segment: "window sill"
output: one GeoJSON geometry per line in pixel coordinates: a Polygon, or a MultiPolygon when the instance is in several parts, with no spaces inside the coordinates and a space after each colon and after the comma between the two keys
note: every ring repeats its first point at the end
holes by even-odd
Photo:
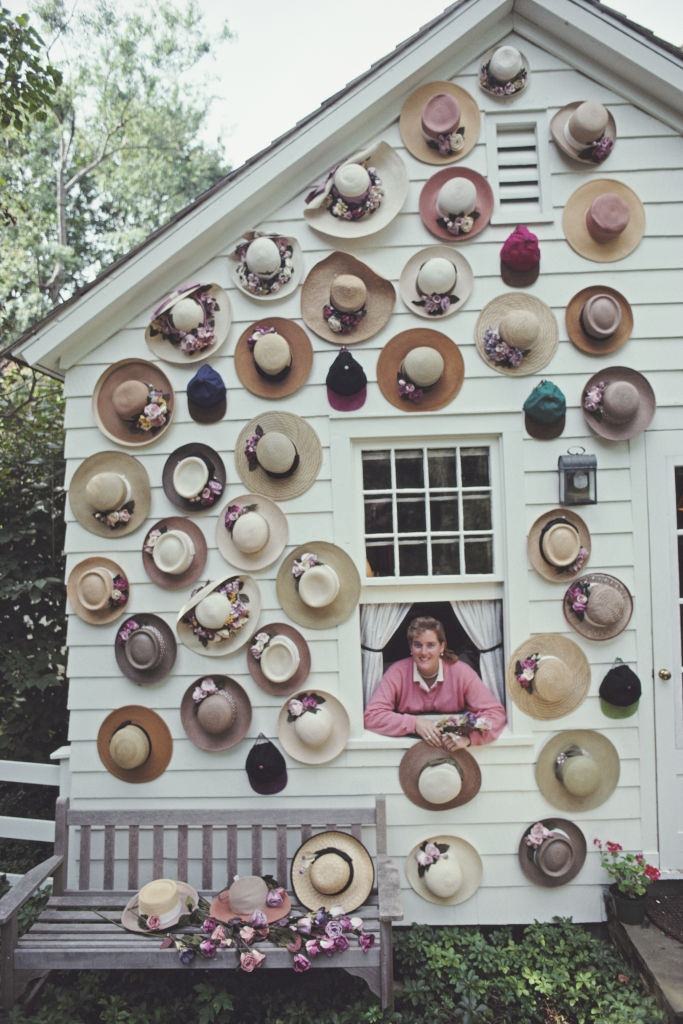
{"type": "MultiPolygon", "coordinates": [[[[384,736],[369,730],[364,730],[360,736],[350,738],[347,742],[347,749],[352,750],[375,749],[407,749],[417,742],[416,737],[407,736],[403,737],[394,737],[384,736]]],[[[536,738],[532,735],[521,735],[511,733],[507,727],[498,739],[494,741],[491,747],[528,747],[534,744],[536,738]]]]}

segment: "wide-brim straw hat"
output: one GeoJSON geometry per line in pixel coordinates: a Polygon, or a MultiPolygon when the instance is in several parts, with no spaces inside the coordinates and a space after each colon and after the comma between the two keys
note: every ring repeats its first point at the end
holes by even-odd
{"type": "Polygon", "coordinates": [[[460,837],[452,835],[438,835],[429,837],[422,842],[449,845],[448,855],[455,857],[462,873],[462,883],[451,897],[439,897],[430,890],[425,881],[425,876],[420,877],[418,870],[417,854],[422,843],[418,843],[407,856],[404,866],[407,880],[416,893],[429,902],[444,905],[456,905],[464,902],[472,896],[480,886],[483,872],[483,867],[480,855],[470,843],[460,837]]]}
{"type": "Polygon", "coordinates": [[[544,302],[534,296],[520,293],[505,293],[496,297],[487,304],[479,315],[475,330],[475,338],[478,352],[485,363],[497,372],[509,376],[526,376],[537,373],[551,361],[557,350],[559,339],[559,331],[557,321],[550,307],[544,302]],[[484,335],[488,327],[497,330],[501,320],[509,313],[518,311],[530,312],[538,318],[539,332],[533,348],[529,350],[518,367],[505,366],[489,360],[484,350],[484,335]]]}
{"type": "Polygon", "coordinates": [[[309,910],[315,911],[322,907],[328,910],[334,906],[340,906],[347,915],[365,904],[373,890],[375,879],[374,863],[372,856],[360,840],[347,833],[330,830],[315,835],[304,841],[294,854],[291,863],[291,888],[299,902],[309,910]],[[353,876],[345,891],[331,894],[322,892],[316,888],[311,879],[310,864],[312,858],[326,849],[338,850],[352,861],[353,876]]]}
{"type": "Polygon", "coordinates": [[[259,237],[265,237],[273,239],[284,238],[292,249],[292,255],[291,259],[294,271],[289,280],[275,291],[264,294],[254,294],[248,290],[240,279],[238,271],[240,263],[239,258],[233,257],[231,272],[232,281],[237,289],[248,298],[258,302],[266,302],[283,299],[294,292],[297,288],[303,275],[304,267],[304,260],[300,244],[295,237],[281,235],[275,232],[260,232],[248,231],[243,235],[238,244],[245,242],[249,243],[259,237]]]}
{"type": "Polygon", "coordinates": [[[225,488],[226,480],[226,470],[223,460],[216,450],[205,444],[197,442],[191,442],[178,448],[169,455],[162,470],[162,486],[167,498],[177,507],[187,512],[198,512],[205,511],[206,507],[183,497],[175,489],[173,480],[176,467],[184,459],[194,456],[202,459],[211,466],[215,477],[225,488]]]}
{"type": "Polygon", "coordinates": [[[97,747],[99,756],[106,769],[114,776],[126,782],[135,783],[149,782],[159,777],[166,769],[172,756],[173,742],[169,728],[159,714],[152,709],[136,705],[127,705],[113,711],[106,716],[99,728],[97,738],[97,747]],[[146,761],[140,766],[130,769],[122,769],[112,758],[109,747],[111,739],[115,732],[127,725],[134,725],[143,731],[149,740],[150,752],[146,761]]]}
{"type": "Polygon", "coordinates": [[[143,566],[150,580],[162,588],[172,590],[190,587],[201,576],[206,562],[207,554],[207,544],[206,539],[202,531],[194,521],[186,517],[170,516],[157,521],[148,531],[143,542],[142,558],[143,566]],[[144,545],[150,533],[164,527],[168,530],[182,531],[189,537],[194,547],[194,555],[188,568],[181,573],[176,574],[163,571],[156,565],[152,554],[144,550],[144,545]]]}
{"type": "Polygon", "coordinates": [[[130,587],[127,575],[117,563],[102,556],[93,556],[80,561],[70,572],[67,583],[67,597],[76,615],[85,622],[96,625],[109,623],[118,618],[125,610],[129,600],[117,605],[99,610],[93,610],[86,607],[82,602],[78,593],[78,585],[83,576],[95,569],[99,569],[111,575],[113,580],[116,576],[123,576],[130,587]]]}
{"type": "Polygon", "coordinates": [[[151,494],[149,478],[145,467],[134,457],[127,454],[111,451],[102,451],[87,457],[79,466],[72,477],[68,492],[70,506],[75,517],[84,528],[95,535],[115,540],[137,530],[146,519],[149,513],[151,494]],[[86,487],[90,479],[98,474],[107,472],[118,474],[127,480],[131,493],[131,500],[134,504],[130,520],[123,525],[112,528],[94,518],[93,510],[86,497],[86,487]]]}
{"type": "Polygon", "coordinates": [[[261,495],[250,493],[243,493],[232,499],[220,510],[216,524],[216,544],[221,554],[229,564],[238,569],[251,570],[262,569],[270,565],[280,557],[288,541],[288,525],[286,515],[276,503],[261,495]],[[243,552],[235,543],[232,534],[225,525],[225,515],[231,505],[256,506],[254,510],[266,521],[269,529],[268,538],[264,546],[254,553],[243,552]]]}
{"type": "Polygon", "coordinates": [[[300,625],[316,629],[323,629],[338,625],[347,620],[357,606],[360,594],[360,578],[357,568],[347,552],[340,547],[327,541],[311,541],[299,546],[289,553],[280,566],[276,582],[277,596],[283,610],[289,618],[300,625]],[[311,553],[317,556],[320,562],[329,566],[336,572],[340,585],[339,592],[331,604],[318,608],[311,607],[302,600],[291,569],[294,561],[306,553],[311,553]]]}
{"type": "Polygon", "coordinates": [[[563,212],[563,229],[568,243],[582,257],[597,262],[610,262],[622,259],[634,250],[640,242],[645,230],[645,212],[642,202],[633,190],[619,181],[608,179],[599,179],[589,181],[580,186],[568,199],[563,212]],[[617,194],[628,206],[630,211],[629,225],[614,239],[604,243],[599,243],[592,238],[586,225],[586,214],[594,200],[605,193],[617,194]]]}
{"type": "Polygon", "coordinates": [[[194,745],[203,750],[210,751],[225,750],[235,745],[243,739],[251,725],[252,707],[248,695],[241,685],[229,676],[212,674],[197,678],[187,689],[181,699],[180,712],[181,722],[188,737],[194,745]],[[205,678],[212,678],[218,689],[224,692],[231,698],[234,714],[229,728],[219,733],[211,733],[202,726],[197,714],[200,705],[193,700],[193,692],[205,678]]]}
{"type": "Polygon", "coordinates": [[[217,284],[193,284],[180,287],[168,295],[155,310],[156,316],[168,311],[176,302],[189,297],[201,287],[207,287],[210,295],[219,304],[215,314],[215,333],[213,345],[194,353],[184,353],[179,345],[175,345],[159,334],[151,336],[151,323],[154,318],[154,312],[150,317],[150,321],[145,332],[145,339],[150,350],[159,358],[173,365],[185,366],[214,357],[227,339],[232,319],[232,312],[228,293],[217,284]]]}
{"type": "MultiPolygon", "coordinates": [[[[231,886],[221,891],[212,899],[209,910],[210,916],[218,921],[225,923],[238,917],[247,924],[253,913],[258,911],[264,914],[268,924],[288,917],[291,911],[291,900],[288,894],[285,894],[282,904],[276,907],[270,907],[264,902],[259,903],[248,913],[238,912],[231,903],[230,894],[231,886]]],[[[240,878],[241,883],[248,882],[250,876],[240,878]]],[[[261,878],[257,876],[259,883],[261,878]]]]}
{"type": "Polygon", "coordinates": [[[489,223],[494,205],[494,198],[492,189],[486,178],[477,172],[465,167],[447,168],[437,172],[427,180],[421,191],[419,202],[419,212],[424,225],[436,237],[451,243],[461,243],[466,242],[477,236],[489,223]],[[458,177],[465,178],[473,183],[477,192],[477,198],[475,208],[479,214],[470,232],[465,234],[453,235],[437,223],[440,215],[437,205],[438,195],[443,185],[448,181],[458,177]]]}
{"type": "Polygon", "coordinates": [[[592,809],[604,803],[616,788],[620,773],[619,754],[610,740],[601,733],[591,730],[568,730],[557,734],[547,741],[538,756],[535,769],[535,775],[538,788],[551,805],[563,811],[577,812],[592,809]],[[570,792],[558,777],[556,759],[572,747],[577,747],[591,757],[598,767],[596,789],[584,796],[579,796],[570,792]]]}
{"type": "MultiPolygon", "coordinates": [[[[140,448],[153,444],[166,432],[171,423],[174,405],[174,392],[170,380],[158,365],[144,360],[134,359],[124,359],[113,364],[105,370],[96,383],[92,401],[93,415],[96,423],[101,432],[111,440],[120,445],[133,448],[140,448]],[[114,407],[112,400],[114,392],[119,385],[130,380],[143,382],[147,387],[163,392],[167,406],[166,423],[159,428],[147,431],[135,430],[131,424],[119,416],[114,407]]],[[[144,411],[140,408],[139,415],[144,411]]]]}
{"type": "Polygon", "coordinates": [[[249,422],[240,432],[235,449],[235,463],[238,475],[249,491],[280,501],[300,496],[311,487],[318,477],[322,459],[321,443],[314,429],[301,417],[291,413],[273,411],[264,413],[249,422]],[[296,469],[289,476],[280,478],[271,476],[259,465],[251,471],[245,451],[246,440],[254,433],[258,425],[264,432],[275,431],[285,434],[295,446],[299,459],[296,469]]]}
{"type": "Polygon", "coordinates": [[[578,633],[588,639],[599,641],[611,639],[625,630],[631,618],[633,610],[633,599],[626,585],[616,577],[603,573],[593,572],[582,576],[569,587],[563,598],[563,607],[565,618],[571,627],[578,633]],[[568,590],[578,582],[584,582],[591,585],[598,584],[612,588],[621,597],[623,610],[618,620],[608,625],[598,625],[588,620],[586,616],[581,620],[572,609],[568,590]]]}
{"type": "Polygon", "coordinates": [[[191,596],[179,611],[176,622],[176,630],[181,641],[187,648],[197,653],[212,657],[219,657],[239,650],[250,638],[256,629],[261,607],[260,591],[257,584],[251,577],[241,574],[232,574],[208,583],[191,596]],[[219,587],[233,579],[239,579],[242,583],[242,592],[249,600],[249,616],[241,627],[228,638],[203,645],[195,635],[190,625],[182,622],[182,618],[219,587]]]}
{"type": "Polygon", "coordinates": [[[243,386],[251,393],[259,397],[270,399],[280,399],[297,392],[307,381],[311,371],[313,359],[313,352],[310,340],[303,328],[291,320],[279,317],[269,317],[254,322],[242,333],[235,348],[234,359],[235,370],[243,386]],[[259,371],[248,343],[248,340],[257,328],[271,328],[288,342],[291,355],[290,371],[280,379],[271,378],[259,371]]]}
{"type": "Polygon", "coordinates": [[[392,283],[379,275],[366,264],[349,254],[336,251],[316,264],[307,275],[302,288],[301,297],[302,318],[308,327],[320,337],[332,343],[349,347],[360,342],[365,341],[377,334],[389,321],[395,306],[396,293],[392,283]],[[367,290],[366,306],[367,314],[350,333],[335,333],[329,327],[323,315],[323,308],[330,303],[330,288],[335,278],[340,275],[352,275],[361,279],[367,290]]]}
{"type": "Polygon", "coordinates": [[[526,829],[519,843],[518,854],[520,865],[525,876],[533,883],[545,887],[556,887],[566,884],[578,875],[584,865],[586,857],[586,839],[578,825],[568,819],[551,817],[541,819],[540,823],[549,831],[556,830],[565,834],[565,841],[571,848],[571,858],[566,870],[556,875],[545,872],[537,861],[534,855],[538,847],[528,845],[526,839],[534,825],[531,825],[526,829]]]}
{"type": "MultiPolygon", "coordinates": [[[[332,215],[323,203],[313,201],[314,205],[308,203],[304,209],[304,217],[315,230],[333,238],[346,239],[365,237],[376,233],[384,228],[398,215],[406,200],[409,186],[407,169],[398,153],[387,143],[381,142],[373,146],[355,153],[340,161],[339,165],[349,163],[360,163],[375,168],[380,178],[384,194],[379,208],[357,220],[346,220],[332,215]]],[[[323,174],[320,183],[324,188],[324,181],[327,175],[323,174]]]]}
{"type": "Polygon", "coordinates": [[[114,642],[115,658],[120,671],[132,681],[142,685],[148,685],[160,682],[168,676],[174,665],[177,653],[176,639],[170,626],[159,615],[144,613],[128,614],[125,621],[119,628],[114,642]],[[161,648],[161,654],[159,662],[155,667],[148,670],[139,669],[132,664],[126,654],[126,644],[118,640],[118,635],[130,620],[134,620],[140,627],[151,627],[160,638],[161,648]]]}
{"type": "Polygon", "coordinates": [[[549,582],[560,583],[566,583],[576,578],[586,566],[589,560],[591,551],[591,537],[587,526],[583,519],[571,509],[563,507],[553,509],[539,516],[532,525],[529,531],[527,543],[527,550],[529,561],[537,573],[549,582]],[[576,530],[580,547],[585,549],[587,553],[582,563],[581,567],[571,572],[571,567],[554,566],[544,558],[541,549],[541,539],[544,529],[555,520],[565,520],[576,530]]]}
{"type": "Polygon", "coordinates": [[[158,929],[153,933],[139,925],[138,921],[139,913],[139,891],[129,899],[121,914],[121,923],[126,930],[143,935],[158,934],[162,937],[165,932],[174,927],[183,916],[188,915],[196,909],[199,901],[199,894],[188,882],[176,881],[181,908],[177,916],[162,928],[158,929]],[[187,904],[187,900],[191,901],[191,910],[187,904]]]}
{"type": "Polygon", "coordinates": [[[656,408],[656,400],[653,389],[646,377],[634,369],[622,366],[612,366],[603,369],[593,375],[584,386],[582,396],[592,387],[599,383],[627,382],[637,390],[639,397],[637,410],[633,418],[621,423],[611,421],[584,408],[582,399],[582,411],[587,424],[594,433],[607,440],[614,441],[629,440],[648,428],[653,419],[656,408]]]}
{"type": "Polygon", "coordinates": [[[565,315],[566,327],[569,339],[578,349],[591,356],[604,356],[621,348],[631,336],[633,329],[633,312],[630,304],[624,296],[615,289],[605,286],[591,286],[581,290],[573,296],[566,308],[565,315]],[[582,323],[581,314],[584,306],[592,298],[599,295],[608,295],[617,302],[621,311],[621,319],[619,325],[613,334],[603,340],[594,337],[587,333],[582,323]]]}
{"type": "Polygon", "coordinates": [[[474,278],[470,264],[459,251],[445,245],[434,245],[425,248],[411,256],[401,272],[399,283],[399,292],[404,303],[411,312],[430,321],[435,325],[459,310],[465,303],[472,293],[474,278]],[[452,303],[446,312],[436,316],[428,314],[422,306],[416,305],[423,297],[417,289],[417,279],[421,266],[429,260],[437,258],[445,259],[452,263],[456,271],[457,277],[453,292],[457,297],[457,301],[452,303]]]}
{"type": "MultiPolygon", "coordinates": [[[[297,692],[285,702],[280,711],[277,724],[279,742],[287,754],[294,759],[305,764],[321,764],[329,762],[340,755],[346,747],[350,732],[350,720],[345,707],[338,698],[325,691],[316,688],[297,692]],[[300,699],[309,694],[314,694],[324,699],[324,707],[332,719],[332,728],[328,737],[322,744],[315,746],[303,742],[296,731],[294,722],[288,722],[288,702],[295,697],[300,699]]],[[[310,715],[314,712],[305,711],[304,715],[310,715]]]]}
{"type": "Polygon", "coordinates": [[[384,397],[394,406],[404,412],[426,412],[443,408],[457,396],[464,381],[464,361],[458,345],[443,333],[427,328],[414,328],[402,332],[392,338],[381,350],[377,364],[377,382],[384,397]],[[414,402],[401,397],[398,385],[402,364],[409,352],[418,347],[426,347],[434,349],[442,356],[444,365],[443,373],[436,383],[423,391],[422,399],[414,402]]]}
{"type": "Polygon", "coordinates": [[[402,757],[399,767],[399,779],[401,787],[409,800],[418,806],[431,811],[442,811],[451,809],[469,802],[477,795],[481,786],[481,772],[478,762],[466,749],[460,749],[450,752],[436,748],[421,740],[411,746],[402,757]],[[419,779],[423,769],[443,763],[455,765],[462,781],[460,792],[453,799],[443,803],[433,803],[423,797],[419,787],[419,779]]]}
{"type": "MultiPolygon", "coordinates": [[[[550,129],[553,140],[560,150],[573,161],[596,168],[597,164],[593,160],[579,156],[579,151],[571,146],[565,135],[565,129],[571,116],[585,101],[579,100],[565,105],[555,113],[550,122],[550,129]]],[[[615,120],[610,110],[606,108],[608,116],[607,126],[603,134],[616,142],[617,132],[615,120]]],[[[583,149],[587,149],[591,143],[583,145],[583,149]]]]}
{"type": "Polygon", "coordinates": [[[515,649],[509,658],[506,671],[506,687],[509,695],[517,707],[532,718],[545,721],[559,718],[570,713],[583,703],[589,691],[591,679],[590,665],[584,653],[578,645],[562,634],[533,634],[515,649]],[[534,687],[531,692],[522,687],[515,677],[515,663],[536,654],[541,658],[556,659],[564,669],[564,678],[568,685],[559,699],[553,701],[543,700],[534,687]]]}
{"type": "MultiPolygon", "coordinates": [[[[479,61],[479,87],[489,96],[499,101],[508,102],[513,100],[525,90],[529,82],[529,77],[530,64],[524,53],[516,47],[510,47],[517,50],[522,60],[523,66],[523,70],[526,70],[526,74],[519,86],[513,93],[503,94],[496,93],[490,85],[484,84],[487,76],[483,73],[483,69],[488,68],[491,60],[498,50],[502,48],[501,45],[496,45],[484,54],[479,61]]],[[[521,70],[511,81],[515,81],[522,74],[521,70]]],[[[503,45],[509,46],[512,44],[504,44],[503,45]]]]}
{"type": "Polygon", "coordinates": [[[311,657],[309,645],[300,632],[289,624],[274,622],[259,628],[257,633],[266,633],[271,637],[280,636],[288,638],[295,644],[299,655],[299,663],[296,670],[289,680],[281,684],[271,681],[262,670],[261,663],[251,652],[251,645],[254,641],[255,633],[251,638],[250,646],[247,650],[247,666],[252,677],[259,687],[269,694],[280,697],[289,696],[302,687],[309,674],[311,666],[311,657]]]}
{"type": "Polygon", "coordinates": [[[412,92],[405,101],[401,110],[399,126],[402,139],[409,152],[419,160],[425,163],[440,165],[450,164],[462,159],[471,151],[478,141],[481,123],[480,111],[476,101],[465,89],[448,81],[436,81],[424,84],[412,92]],[[464,128],[464,145],[455,153],[444,155],[440,154],[437,148],[430,146],[422,128],[422,111],[426,103],[436,95],[444,93],[451,96],[460,106],[460,120],[458,128],[464,128]]]}

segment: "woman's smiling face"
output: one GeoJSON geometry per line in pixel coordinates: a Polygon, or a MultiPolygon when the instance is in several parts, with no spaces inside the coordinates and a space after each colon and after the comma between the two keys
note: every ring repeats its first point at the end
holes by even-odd
{"type": "Polygon", "coordinates": [[[435,630],[424,630],[416,635],[411,642],[411,655],[422,677],[429,677],[437,674],[439,667],[439,662],[445,648],[445,643],[440,641],[435,630]]]}

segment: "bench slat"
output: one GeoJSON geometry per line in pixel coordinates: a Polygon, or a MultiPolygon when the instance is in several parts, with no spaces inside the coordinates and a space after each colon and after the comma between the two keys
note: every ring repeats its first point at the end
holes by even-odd
{"type": "MultiPolygon", "coordinates": [[[[157,969],[205,970],[210,969],[233,969],[236,965],[236,955],[234,951],[220,951],[215,959],[207,960],[197,957],[190,967],[182,966],[175,951],[149,948],[144,949],[128,947],[117,950],[115,957],[111,948],[95,948],[82,951],[80,955],[74,950],[24,949],[18,947],[15,953],[15,970],[138,970],[146,968],[157,969]]],[[[348,950],[342,954],[345,968],[356,967],[370,968],[379,966],[379,954],[374,948],[365,955],[362,951],[348,950]]],[[[268,968],[291,970],[291,956],[286,950],[266,950],[268,968]]],[[[326,957],[318,957],[311,962],[313,969],[329,968],[330,960],[326,957]]]]}
{"type": "Polygon", "coordinates": [[[287,827],[284,823],[277,826],[277,848],[276,858],[277,868],[277,881],[286,888],[288,885],[288,874],[287,867],[288,863],[287,852],[287,827]]]}
{"type": "Polygon", "coordinates": [[[237,873],[237,826],[233,824],[229,824],[227,830],[227,884],[230,885],[234,877],[237,873]]]}
{"type": "Polygon", "coordinates": [[[164,877],[164,829],[163,825],[155,824],[153,828],[153,875],[155,879],[164,877]]]}
{"type": "MultiPolygon", "coordinates": [[[[171,809],[158,809],[132,810],[68,810],[68,821],[70,826],[102,826],[109,824],[120,826],[138,825],[144,827],[150,827],[156,824],[171,827],[185,825],[196,828],[206,824],[225,827],[226,821],[241,827],[251,827],[255,816],[253,809],[226,811],[222,809],[209,810],[171,809]]],[[[310,822],[317,828],[325,828],[325,817],[329,812],[329,808],[309,809],[279,807],[264,808],[258,807],[259,822],[265,827],[274,827],[282,822],[290,827],[300,828],[302,812],[310,817],[310,822]]],[[[376,816],[374,804],[366,807],[334,808],[338,825],[349,826],[358,820],[363,824],[374,824],[376,816]]]]}
{"type": "Polygon", "coordinates": [[[178,880],[186,882],[188,873],[188,825],[179,825],[177,831],[177,876],[178,880]]]}
{"type": "Polygon", "coordinates": [[[213,881],[213,825],[207,824],[202,827],[202,887],[208,889],[212,887],[213,881]]]}
{"type": "Polygon", "coordinates": [[[88,889],[90,884],[90,851],[91,829],[89,825],[84,825],[80,831],[79,873],[79,889],[88,889]]]}
{"type": "Polygon", "coordinates": [[[104,831],[104,856],[103,889],[112,891],[114,882],[115,827],[112,825],[106,825],[104,831]]]}
{"type": "Polygon", "coordinates": [[[251,828],[251,855],[252,875],[262,875],[262,826],[259,824],[253,824],[251,828]]]}
{"type": "Polygon", "coordinates": [[[128,885],[130,889],[137,890],[139,885],[139,826],[136,824],[130,824],[128,831],[128,885]]]}

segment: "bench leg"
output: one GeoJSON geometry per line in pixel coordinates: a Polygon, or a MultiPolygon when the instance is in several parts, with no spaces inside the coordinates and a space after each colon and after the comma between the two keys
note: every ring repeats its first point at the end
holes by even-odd
{"type": "Polygon", "coordinates": [[[388,1009],[393,1011],[394,1003],[393,962],[392,929],[391,922],[381,922],[380,926],[381,946],[380,973],[381,997],[381,1006],[383,1010],[388,1009]]]}
{"type": "Polygon", "coordinates": [[[18,938],[17,923],[17,918],[15,914],[0,930],[0,1007],[5,1011],[11,1010],[16,1000],[16,980],[14,968],[14,952],[18,938]]]}
{"type": "Polygon", "coordinates": [[[378,968],[372,967],[347,967],[343,968],[347,974],[358,977],[365,981],[371,991],[379,998],[381,997],[381,986],[378,968]]]}

